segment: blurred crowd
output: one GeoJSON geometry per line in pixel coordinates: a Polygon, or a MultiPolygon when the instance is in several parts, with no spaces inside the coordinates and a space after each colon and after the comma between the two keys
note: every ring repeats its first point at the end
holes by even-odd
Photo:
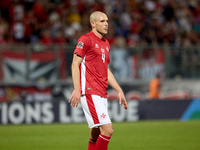
{"type": "Polygon", "coordinates": [[[135,47],[140,44],[162,44],[179,45],[177,46],[195,44],[200,43],[200,0],[122,0],[0,0],[0,44],[21,43],[41,44],[47,46],[55,43],[60,45],[67,44],[75,44],[77,40],[81,35],[90,31],[91,29],[89,22],[89,16],[92,12],[97,10],[105,12],[108,16],[109,20],[109,32],[106,37],[112,45],[115,43],[116,37],[124,37],[127,46],[135,47]]]}

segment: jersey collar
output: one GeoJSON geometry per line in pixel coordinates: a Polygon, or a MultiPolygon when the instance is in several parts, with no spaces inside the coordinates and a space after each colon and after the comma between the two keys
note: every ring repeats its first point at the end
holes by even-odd
{"type": "Polygon", "coordinates": [[[105,38],[103,36],[101,40],[98,36],[95,35],[93,31],[89,32],[96,38],[101,41],[105,41],[105,38]]]}

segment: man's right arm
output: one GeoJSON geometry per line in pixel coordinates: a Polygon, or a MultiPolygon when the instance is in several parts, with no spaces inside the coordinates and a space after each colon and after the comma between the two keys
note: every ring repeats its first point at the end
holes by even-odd
{"type": "Polygon", "coordinates": [[[70,102],[72,107],[77,107],[79,102],[80,102],[80,96],[81,98],[80,89],[80,71],[79,67],[83,59],[83,58],[79,56],[76,54],[74,54],[72,64],[72,81],[73,79],[74,90],[69,100],[69,104],[70,102]]]}

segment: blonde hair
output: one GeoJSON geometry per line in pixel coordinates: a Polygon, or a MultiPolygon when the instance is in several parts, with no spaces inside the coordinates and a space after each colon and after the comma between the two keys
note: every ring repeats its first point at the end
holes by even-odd
{"type": "Polygon", "coordinates": [[[90,16],[90,23],[94,21],[95,22],[97,18],[98,15],[100,14],[104,14],[104,13],[100,11],[97,11],[93,12],[90,16]]]}

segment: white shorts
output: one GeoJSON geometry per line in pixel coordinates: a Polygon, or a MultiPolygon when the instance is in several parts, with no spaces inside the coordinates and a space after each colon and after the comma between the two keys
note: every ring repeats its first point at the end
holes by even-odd
{"type": "Polygon", "coordinates": [[[108,111],[108,107],[107,98],[105,98],[95,95],[91,95],[87,94],[81,97],[81,104],[88,123],[89,128],[94,128],[103,125],[111,123],[110,116],[109,118],[108,111]]]}

